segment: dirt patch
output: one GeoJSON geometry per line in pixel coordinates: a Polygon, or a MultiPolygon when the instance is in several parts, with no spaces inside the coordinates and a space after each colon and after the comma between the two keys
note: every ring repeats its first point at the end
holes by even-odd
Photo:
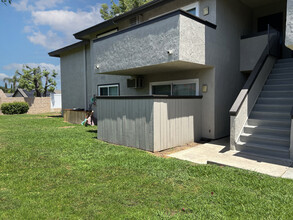
{"type": "Polygon", "coordinates": [[[155,156],[165,158],[169,158],[169,156],[168,155],[184,150],[194,147],[200,144],[198,143],[192,142],[194,143],[185,144],[187,145],[180,146],[165,150],[158,152],[152,153],[151,151],[150,153],[155,156]]]}
{"type": "Polygon", "coordinates": [[[65,126],[63,127],[59,127],[59,129],[66,129],[71,128],[75,128],[75,126],[65,126]]]}

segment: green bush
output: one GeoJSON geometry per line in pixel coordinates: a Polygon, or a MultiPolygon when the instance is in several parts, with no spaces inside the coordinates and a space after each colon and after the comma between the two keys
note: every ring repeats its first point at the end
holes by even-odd
{"type": "Polygon", "coordinates": [[[12,103],[5,103],[1,105],[1,110],[3,114],[10,114],[8,115],[17,114],[22,114],[27,113],[29,109],[29,105],[25,102],[14,102],[12,103]]]}

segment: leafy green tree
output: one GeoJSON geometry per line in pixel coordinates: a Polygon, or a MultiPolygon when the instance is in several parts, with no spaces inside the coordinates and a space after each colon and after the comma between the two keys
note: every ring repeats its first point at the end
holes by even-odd
{"type": "Polygon", "coordinates": [[[6,4],[7,3],[11,4],[12,0],[1,0],[2,3],[6,4]]]}
{"type": "Polygon", "coordinates": [[[17,74],[16,74],[11,78],[7,77],[3,79],[3,80],[5,84],[6,89],[7,87],[7,83],[10,84],[11,88],[9,92],[14,93],[16,89],[18,81],[19,80],[17,74]]]}
{"type": "Polygon", "coordinates": [[[19,88],[22,88],[28,90],[28,91],[35,90],[35,96],[38,97],[46,96],[47,92],[54,92],[55,89],[57,84],[55,80],[57,73],[54,69],[51,73],[45,69],[43,71],[40,67],[34,68],[32,68],[28,66],[24,66],[24,67],[21,74],[19,71],[15,72],[19,75],[19,88]]]}
{"type": "Polygon", "coordinates": [[[111,6],[109,6],[106,4],[102,4],[100,11],[101,15],[101,16],[104,20],[108,20],[116,16],[117,15],[119,15],[131,10],[145,4],[153,0],[119,0],[119,3],[117,4],[113,1],[115,0],[111,0],[111,6]]]}

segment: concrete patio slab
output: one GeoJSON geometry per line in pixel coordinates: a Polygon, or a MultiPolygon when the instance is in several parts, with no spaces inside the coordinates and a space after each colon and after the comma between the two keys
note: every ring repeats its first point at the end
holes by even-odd
{"type": "Polygon", "coordinates": [[[246,154],[236,151],[229,151],[229,138],[226,138],[204,144],[198,145],[195,147],[185,150],[168,155],[169,156],[175,158],[192,162],[199,164],[216,164],[228,166],[257,172],[265,174],[276,177],[280,177],[293,179],[293,174],[292,161],[288,160],[281,160],[274,158],[263,158],[258,156],[246,154]]]}

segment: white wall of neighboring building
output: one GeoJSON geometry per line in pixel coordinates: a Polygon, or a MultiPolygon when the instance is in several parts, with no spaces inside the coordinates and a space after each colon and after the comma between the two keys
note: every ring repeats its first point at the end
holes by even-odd
{"type": "Polygon", "coordinates": [[[62,107],[62,99],[61,94],[56,94],[52,93],[50,94],[51,100],[51,109],[61,109],[62,107]]]}

